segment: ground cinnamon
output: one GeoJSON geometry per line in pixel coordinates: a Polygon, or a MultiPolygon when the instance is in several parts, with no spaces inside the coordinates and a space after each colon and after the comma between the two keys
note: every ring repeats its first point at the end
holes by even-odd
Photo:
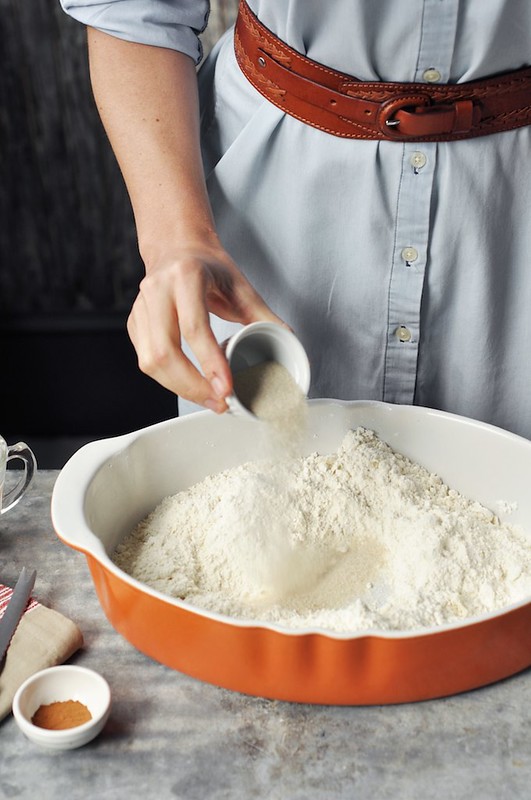
{"type": "Polygon", "coordinates": [[[53,702],[49,704],[44,704],[39,707],[31,719],[32,723],[39,727],[54,730],[60,730],[75,727],[87,722],[92,719],[92,715],[87,707],[79,701],[69,700],[60,702],[53,702]]]}

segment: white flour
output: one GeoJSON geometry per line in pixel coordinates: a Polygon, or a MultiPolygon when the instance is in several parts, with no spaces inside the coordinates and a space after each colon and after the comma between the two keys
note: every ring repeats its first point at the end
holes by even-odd
{"type": "Polygon", "coordinates": [[[351,632],[370,629],[404,630],[442,624],[502,608],[531,594],[531,547],[523,530],[499,523],[493,513],[448,488],[439,478],[395,452],[371,431],[359,429],[349,432],[335,455],[250,463],[208,478],[186,491],[165,499],[119,546],[114,557],[118,566],[149,586],[200,607],[235,617],[274,622],[292,628],[316,628],[351,632]]]}

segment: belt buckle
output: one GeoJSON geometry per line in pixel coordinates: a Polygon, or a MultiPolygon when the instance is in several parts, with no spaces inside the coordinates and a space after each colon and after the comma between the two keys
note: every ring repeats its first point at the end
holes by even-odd
{"type": "Polygon", "coordinates": [[[419,107],[428,107],[431,103],[431,98],[426,94],[412,94],[392,98],[383,102],[377,114],[377,123],[380,131],[385,137],[400,140],[411,138],[411,136],[400,131],[400,120],[394,117],[400,111],[413,111],[419,107]]]}
{"type": "Polygon", "coordinates": [[[474,126],[480,121],[481,113],[479,106],[475,105],[472,99],[466,98],[457,99],[449,103],[441,103],[433,102],[429,95],[420,94],[416,95],[406,95],[383,102],[377,116],[378,125],[385,138],[403,141],[423,139],[451,138],[468,134],[474,126]]]}

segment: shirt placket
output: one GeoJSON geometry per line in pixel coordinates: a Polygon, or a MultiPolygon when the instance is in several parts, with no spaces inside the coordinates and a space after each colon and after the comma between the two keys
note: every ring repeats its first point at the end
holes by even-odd
{"type": "MultiPolygon", "coordinates": [[[[400,145],[390,144],[401,163],[396,209],[394,239],[388,299],[388,323],[385,359],[383,399],[388,402],[410,404],[414,402],[419,347],[422,334],[420,322],[423,289],[428,266],[430,223],[430,208],[436,169],[437,143],[412,143],[400,145]]],[[[413,81],[429,84],[448,82],[455,40],[458,8],[458,0],[424,0],[419,47],[413,81]]]]}

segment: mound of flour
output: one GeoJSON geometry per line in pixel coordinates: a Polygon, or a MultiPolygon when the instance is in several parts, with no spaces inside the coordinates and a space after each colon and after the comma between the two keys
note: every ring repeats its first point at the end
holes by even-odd
{"type": "Polygon", "coordinates": [[[349,432],[334,455],[254,462],[211,476],[187,490],[167,498],[125,538],[114,554],[115,563],[130,575],[160,591],[206,609],[241,618],[274,622],[292,628],[318,627],[333,631],[400,630],[434,626],[502,608],[531,594],[531,549],[528,537],[517,527],[501,524],[492,512],[447,487],[442,480],[393,450],[374,433],[362,428],[349,432]]]}

